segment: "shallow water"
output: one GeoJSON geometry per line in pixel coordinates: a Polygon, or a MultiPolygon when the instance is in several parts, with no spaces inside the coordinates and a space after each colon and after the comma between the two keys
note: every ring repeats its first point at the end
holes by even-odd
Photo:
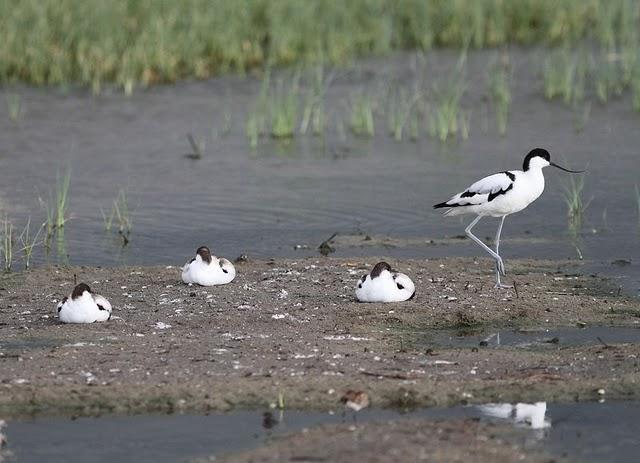
{"type": "MultiPolygon", "coordinates": [[[[470,53],[468,64],[468,89],[462,105],[472,111],[470,139],[443,145],[422,133],[419,141],[394,142],[387,132],[385,115],[377,116],[377,135],[371,140],[350,136],[344,102],[353,93],[366,87],[379,96],[382,83],[393,81],[412,83],[410,55],[361,62],[349,69],[337,69],[327,97],[329,129],[325,140],[301,135],[289,145],[265,138],[257,150],[250,149],[245,138],[245,116],[256,100],[261,82],[252,77],[224,77],[204,82],[190,82],[138,91],[131,97],[109,94],[95,97],[77,90],[10,89],[21,95],[23,115],[18,125],[8,120],[5,105],[0,106],[0,212],[6,212],[19,226],[31,215],[36,222],[44,216],[38,197],[47,198],[55,183],[56,171],[70,165],[72,172],[68,221],[63,240],[52,246],[52,259],[87,265],[141,264],[183,264],[200,244],[209,243],[218,254],[233,258],[242,253],[260,257],[315,255],[317,245],[333,233],[361,232],[398,237],[438,238],[462,234],[465,222],[458,218],[443,218],[432,207],[484,174],[520,167],[525,153],[534,146],[547,146],[556,160],[572,168],[586,168],[584,202],[591,199],[577,244],[589,265],[582,270],[613,276],[627,290],[636,295],[640,289],[640,239],[634,189],[638,179],[639,114],[632,112],[628,98],[614,99],[605,106],[593,102],[590,119],[580,134],[574,129],[576,113],[558,103],[543,100],[536,71],[543,59],[541,50],[513,50],[513,103],[506,137],[496,135],[493,110],[486,100],[486,65],[495,55],[487,50],[470,53]],[[120,237],[105,233],[100,208],[108,211],[120,188],[127,188],[134,226],[129,245],[122,249],[120,237]],[[188,151],[187,132],[206,143],[203,159],[196,161],[183,157],[188,151]],[[220,135],[226,114],[232,119],[229,134],[220,135]],[[344,124],[347,135],[343,140],[336,126],[344,124]],[[296,244],[309,244],[309,250],[293,250],[296,244]],[[630,265],[612,265],[612,261],[627,259],[630,265]]],[[[524,212],[506,219],[502,249],[507,265],[511,257],[576,258],[575,240],[569,238],[563,193],[569,174],[547,168],[547,192],[524,212]]],[[[451,246],[338,248],[336,255],[382,254],[396,258],[483,254],[481,250],[464,240],[451,246]]],[[[445,50],[428,54],[426,79],[442,77],[458,58],[445,50]]],[[[486,218],[476,229],[479,236],[493,236],[497,222],[486,218]]],[[[45,260],[39,251],[36,260],[45,260]]]]}
{"type": "Polygon", "coordinates": [[[605,346],[618,343],[638,343],[640,339],[640,328],[624,327],[594,326],[583,328],[546,328],[526,330],[484,330],[480,332],[467,333],[449,330],[431,330],[423,334],[415,333],[416,344],[432,347],[506,347],[529,348],[559,348],[572,346],[593,345],[600,345],[605,346]]]}
{"type": "MultiPolygon", "coordinates": [[[[45,461],[50,462],[105,462],[109,461],[164,462],[187,461],[192,458],[229,453],[251,448],[267,443],[274,434],[296,431],[323,424],[337,424],[344,421],[339,414],[286,411],[281,417],[273,410],[273,418],[268,424],[261,412],[243,412],[204,416],[181,415],[63,419],[57,418],[10,422],[6,430],[9,441],[8,450],[12,452],[15,460],[24,463],[45,461]]],[[[640,448],[637,418],[640,414],[640,402],[611,402],[604,404],[595,403],[551,404],[547,406],[546,418],[551,426],[544,429],[528,429],[527,424],[513,424],[523,430],[522,441],[527,447],[540,448],[558,456],[566,456],[578,461],[609,462],[632,462],[640,448]]],[[[445,409],[425,409],[402,414],[391,410],[365,410],[358,415],[358,423],[402,418],[453,419],[468,417],[481,417],[488,420],[479,407],[470,406],[445,409]]]]}

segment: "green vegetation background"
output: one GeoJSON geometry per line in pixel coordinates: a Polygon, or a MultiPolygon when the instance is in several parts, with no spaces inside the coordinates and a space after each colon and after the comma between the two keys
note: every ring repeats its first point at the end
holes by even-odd
{"type": "Polygon", "coordinates": [[[609,47],[636,44],[640,3],[634,0],[0,0],[0,83],[24,82],[35,85],[74,83],[89,85],[96,91],[107,81],[130,91],[134,86],[173,81],[183,78],[203,78],[230,71],[244,71],[268,63],[278,65],[321,60],[332,63],[344,62],[358,56],[383,54],[396,49],[427,49],[431,47],[489,47],[512,43],[553,45],[570,43],[587,38],[609,47]]]}

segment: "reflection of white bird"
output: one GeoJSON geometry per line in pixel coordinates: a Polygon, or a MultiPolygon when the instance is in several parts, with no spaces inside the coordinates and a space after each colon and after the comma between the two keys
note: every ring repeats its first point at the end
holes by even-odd
{"type": "Polygon", "coordinates": [[[434,208],[448,208],[444,215],[451,216],[466,214],[476,214],[477,216],[468,226],[465,230],[466,235],[480,246],[496,260],[496,288],[510,287],[500,283],[500,274],[505,275],[505,270],[503,261],[499,254],[499,245],[502,228],[506,216],[521,211],[538,198],[544,190],[545,184],[542,169],[547,166],[552,166],[571,173],[579,173],[583,171],[573,171],[560,166],[550,161],[550,155],[548,151],[539,147],[529,152],[523,161],[523,170],[507,171],[488,176],[474,183],[465,190],[453,196],[447,201],[434,205],[434,208]],[[473,234],[471,230],[483,216],[501,217],[495,239],[496,249],[492,250],[473,234]]]}
{"type": "Polygon", "coordinates": [[[359,301],[364,302],[394,302],[405,301],[414,297],[415,293],[415,285],[407,275],[393,271],[388,263],[384,262],[379,262],[374,267],[370,274],[364,276],[358,281],[356,289],[356,296],[359,301]]]}
{"type": "MultiPolygon", "coordinates": [[[[6,422],[4,420],[0,420],[0,451],[7,443],[7,439],[6,437],[2,431],[6,426],[6,422]]],[[[2,461],[2,457],[0,454],[0,462],[2,461]]]]}
{"type": "Polygon", "coordinates": [[[58,316],[61,321],[65,323],[91,323],[99,321],[105,321],[111,318],[112,307],[108,300],[102,296],[93,293],[88,285],[81,283],[74,288],[72,293],[69,297],[65,297],[57,306],[58,316]]]}
{"type": "Polygon", "coordinates": [[[217,257],[212,255],[208,247],[202,245],[197,251],[196,255],[190,262],[186,263],[182,270],[182,279],[184,283],[191,284],[195,283],[204,286],[208,286],[224,284],[231,282],[236,277],[236,271],[234,266],[229,260],[217,257]]]}
{"type": "Polygon", "coordinates": [[[545,420],[546,410],[546,402],[537,402],[532,404],[524,403],[518,403],[514,405],[507,403],[481,405],[477,408],[485,415],[496,418],[507,419],[519,424],[524,423],[528,425],[533,429],[541,429],[550,426],[550,422],[545,420]]]}

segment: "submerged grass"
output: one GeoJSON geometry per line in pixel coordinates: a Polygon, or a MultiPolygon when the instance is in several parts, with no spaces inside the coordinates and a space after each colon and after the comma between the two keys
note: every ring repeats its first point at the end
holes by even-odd
{"type": "Polygon", "coordinates": [[[469,2],[457,0],[336,0],[300,1],[296,0],[112,0],[0,0],[0,83],[21,81],[37,85],[78,82],[98,92],[109,82],[131,93],[135,86],[174,81],[187,77],[204,78],[227,71],[242,71],[271,63],[278,66],[324,59],[328,63],[344,62],[358,56],[384,53],[396,49],[427,49],[434,46],[457,46],[488,47],[511,43],[524,44],[565,44],[588,38],[608,47],[637,43],[640,3],[632,0],[476,0],[469,2]]]}

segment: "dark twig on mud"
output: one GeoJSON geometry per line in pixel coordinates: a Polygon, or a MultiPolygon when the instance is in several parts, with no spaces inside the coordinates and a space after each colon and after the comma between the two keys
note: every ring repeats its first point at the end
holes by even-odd
{"type": "Polygon", "coordinates": [[[199,145],[197,144],[192,135],[192,134],[188,133],[187,136],[188,141],[191,146],[192,151],[193,152],[186,155],[185,156],[192,159],[201,159],[202,157],[202,152],[199,145]]]}
{"type": "Polygon", "coordinates": [[[517,283],[514,279],[513,283],[514,291],[516,295],[516,298],[519,299],[519,295],[517,285],[517,283]]]}
{"type": "Polygon", "coordinates": [[[318,249],[323,256],[327,256],[329,254],[333,252],[335,252],[335,248],[333,248],[330,244],[331,241],[337,236],[337,232],[332,234],[329,238],[324,241],[319,245],[318,249]]]}
{"type": "Polygon", "coordinates": [[[389,379],[406,380],[415,379],[416,377],[412,375],[407,375],[399,373],[393,374],[376,373],[376,372],[363,371],[360,373],[366,376],[371,376],[381,378],[389,379]]]}
{"type": "Polygon", "coordinates": [[[605,347],[603,348],[611,348],[612,346],[603,341],[601,337],[600,338],[599,336],[595,338],[605,347]]]}

